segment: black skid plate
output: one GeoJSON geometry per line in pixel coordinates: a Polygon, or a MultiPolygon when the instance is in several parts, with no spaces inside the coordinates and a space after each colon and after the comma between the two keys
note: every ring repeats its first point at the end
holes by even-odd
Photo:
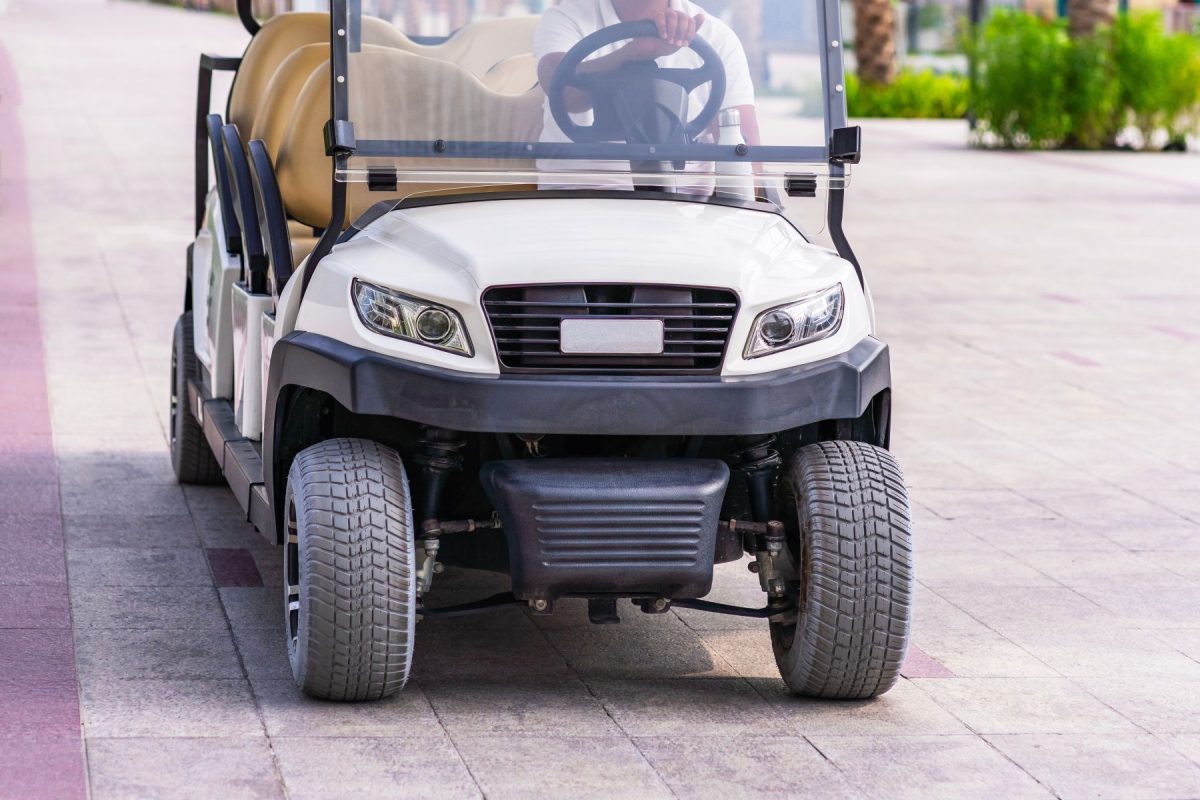
{"type": "Polygon", "coordinates": [[[567,596],[604,596],[697,598],[710,591],[719,516],[730,473],[724,461],[704,459],[637,460],[633,459],[543,459],[492,462],[481,468],[482,483],[502,519],[509,547],[514,594],[523,600],[552,599],[567,596]]]}

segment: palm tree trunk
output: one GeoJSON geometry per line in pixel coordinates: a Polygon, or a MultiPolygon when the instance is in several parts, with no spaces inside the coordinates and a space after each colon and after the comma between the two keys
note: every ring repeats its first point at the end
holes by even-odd
{"type": "Polygon", "coordinates": [[[895,15],[891,0],[854,0],[855,24],[855,52],[858,76],[864,84],[887,85],[894,79],[896,70],[895,45],[895,15]]]}
{"type": "Polygon", "coordinates": [[[1117,0],[1067,0],[1067,9],[1070,35],[1077,38],[1091,35],[1099,25],[1110,26],[1114,22],[1117,10],[1117,0]]]}

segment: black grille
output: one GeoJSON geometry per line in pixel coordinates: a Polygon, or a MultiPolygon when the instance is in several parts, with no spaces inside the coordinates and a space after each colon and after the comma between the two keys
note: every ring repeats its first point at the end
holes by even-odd
{"type": "Polygon", "coordinates": [[[738,306],[736,294],[724,289],[669,286],[569,284],[489,288],[482,296],[503,372],[553,372],[607,374],[710,374],[719,373],[738,306]],[[664,351],[659,355],[598,355],[562,354],[560,347],[560,324],[565,319],[582,317],[593,319],[649,318],[664,321],[664,351]]]}

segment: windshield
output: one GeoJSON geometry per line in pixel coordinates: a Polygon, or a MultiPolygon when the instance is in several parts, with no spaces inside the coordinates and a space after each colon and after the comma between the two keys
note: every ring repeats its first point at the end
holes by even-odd
{"type": "Polygon", "coordinates": [[[347,114],[354,127],[356,150],[337,173],[341,180],[370,181],[408,196],[471,184],[531,188],[655,188],[690,194],[762,194],[762,188],[799,174],[823,183],[827,175],[826,70],[837,76],[827,92],[838,119],[844,120],[838,21],[824,18],[838,4],[819,0],[362,0],[349,0],[345,12],[348,61],[333,90],[345,92],[347,114]]]}

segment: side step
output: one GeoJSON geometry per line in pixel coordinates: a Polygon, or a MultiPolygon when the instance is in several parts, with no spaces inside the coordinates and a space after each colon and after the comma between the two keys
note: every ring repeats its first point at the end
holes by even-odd
{"type": "Polygon", "coordinates": [[[207,440],[235,497],[252,524],[272,545],[277,544],[268,532],[274,531],[270,506],[265,487],[260,444],[242,436],[235,423],[234,410],[230,402],[224,399],[203,399],[195,382],[188,380],[188,400],[196,419],[200,421],[207,440]]]}

